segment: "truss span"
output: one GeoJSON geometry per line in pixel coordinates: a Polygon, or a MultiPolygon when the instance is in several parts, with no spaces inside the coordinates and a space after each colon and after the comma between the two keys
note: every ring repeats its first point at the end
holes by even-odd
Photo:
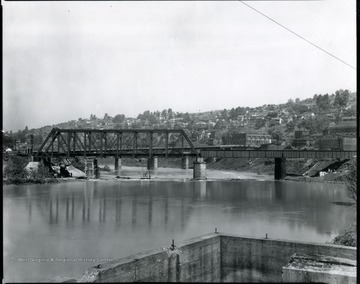
{"type": "Polygon", "coordinates": [[[37,151],[33,151],[36,157],[57,157],[90,156],[105,157],[109,156],[122,157],[154,157],[152,156],[164,157],[199,156],[199,151],[196,149],[184,130],[180,129],[109,129],[105,130],[91,129],[65,129],[53,128],[37,151]]]}

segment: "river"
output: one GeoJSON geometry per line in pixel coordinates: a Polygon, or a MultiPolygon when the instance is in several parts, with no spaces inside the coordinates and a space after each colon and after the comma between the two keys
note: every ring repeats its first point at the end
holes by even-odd
{"type": "Polygon", "coordinates": [[[306,183],[286,181],[274,181],[271,176],[225,171],[207,170],[208,181],[191,181],[192,170],[168,169],[160,169],[151,173],[152,180],[138,180],[145,170],[140,168],[123,167],[119,176],[132,177],[132,179],[114,179],[112,173],[105,175],[106,180],[97,180],[67,181],[55,184],[39,185],[5,185],[3,190],[4,282],[34,282],[59,280],[61,277],[80,278],[85,270],[104,261],[123,257],[136,253],[170,245],[173,239],[177,242],[214,231],[250,236],[274,238],[324,243],[330,241],[341,231],[347,228],[356,218],[353,206],[343,206],[349,201],[344,185],[319,183],[306,183]]]}

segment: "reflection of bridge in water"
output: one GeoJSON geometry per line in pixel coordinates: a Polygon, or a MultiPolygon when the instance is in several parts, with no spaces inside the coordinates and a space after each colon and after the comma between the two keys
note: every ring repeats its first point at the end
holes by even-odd
{"type": "Polygon", "coordinates": [[[183,160],[182,166],[185,170],[189,168],[189,157],[195,157],[194,168],[194,179],[204,179],[206,166],[202,158],[270,158],[275,160],[275,179],[281,179],[285,177],[286,173],[286,158],[316,158],[320,159],[327,158],[338,159],[342,160],[346,159],[350,159],[356,156],[356,151],[320,150],[271,150],[249,149],[240,149],[240,147],[231,147],[230,149],[225,146],[199,146],[195,147],[191,140],[183,129],[108,129],[104,130],[92,129],[65,129],[53,128],[45,140],[36,151],[32,145],[30,153],[37,159],[43,159],[67,157],[82,157],[89,158],[114,156],[115,160],[115,169],[117,170],[121,164],[121,157],[128,157],[139,158],[141,157],[148,158],[148,169],[157,169],[157,158],[177,158],[181,157],[183,160]]]}

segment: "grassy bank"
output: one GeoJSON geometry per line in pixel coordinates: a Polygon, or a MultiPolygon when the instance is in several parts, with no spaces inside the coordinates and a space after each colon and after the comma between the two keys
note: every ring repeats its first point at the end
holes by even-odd
{"type": "Polygon", "coordinates": [[[7,178],[3,179],[3,184],[9,185],[12,184],[18,185],[35,184],[45,184],[58,183],[59,181],[58,179],[54,178],[7,178]]]}

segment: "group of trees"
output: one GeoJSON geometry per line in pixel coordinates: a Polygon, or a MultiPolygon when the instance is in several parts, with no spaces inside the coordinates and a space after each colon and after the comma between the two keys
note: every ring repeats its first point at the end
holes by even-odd
{"type": "Polygon", "coordinates": [[[54,182],[55,180],[50,172],[49,168],[41,162],[38,165],[37,169],[27,170],[26,167],[28,163],[28,159],[23,157],[17,156],[12,156],[7,162],[7,164],[3,171],[4,176],[5,178],[5,182],[14,184],[33,183],[39,183],[54,182]]]}
{"type": "Polygon", "coordinates": [[[324,130],[329,126],[330,122],[329,118],[325,115],[315,115],[317,116],[309,117],[301,121],[298,125],[299,127],[304,128],[310,131],[310,133],[320,133],[324,130]]]}
{"type": "Polygon", "coordinates": [[[340,89],[335,92],[335,94],[332,94],[331,97],[327,94],[323,95],[319,95],[315,94],[313,98],[314,99],[319,110],[320,111],[325,111],[329,110],[333,108],[341,109],[346,107],[349,101],[349,98],[350,94],[349,90],[344,90],[340,89]]]}

